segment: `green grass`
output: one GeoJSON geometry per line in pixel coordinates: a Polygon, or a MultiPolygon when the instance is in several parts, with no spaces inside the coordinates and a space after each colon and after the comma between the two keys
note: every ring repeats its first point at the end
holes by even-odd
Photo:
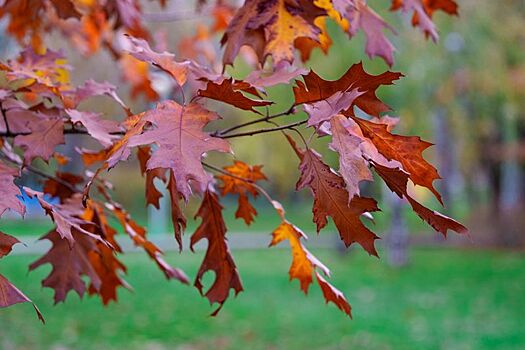
{"type": "MultiPolygon", "coordinates": [[[[119,302],[104,308],[97,299],[87,297],[82,301],[71,293],[66,303],[52,307],[52,290],[41,289],[38,281],[50,270],[44,267],[27,275],[27,265],[35,257],[11,256],[1,260],[0,270],[30,296],[40,307],[48,323],[44,326],[38,322],[30,305],[17,305],[0,311],[0,349],[209,349],[470,349],[525,349],[525,256],[515,253],[433,250],[417,250],[413,252],[411,265],[399,270],[388,267],[384,261],[369,257],[357,250],[344,256],[325,250],[315,252],[332,270],[334,284],[345,292],[353,306],[354,320],[349,320],[332,305],[325,306],[317,286],[313,286],[307,298],[301,294],[296,281],[288,283],[287,272],[290,260],[288,250],[269,250],[261,251],[234,251],[235,257],[243,279],[245,291],[227,302],[217,318],[208,317],[212,309],[194,288],[166,281],[147,258],[139,254],[130,254],[124,259],[129,269],[128,279],[135,292],[121,291],[119,302]]],[[[181,256],[171,253],[167,259],[193,276],[203,255],[186,253],[181,256]]]]}

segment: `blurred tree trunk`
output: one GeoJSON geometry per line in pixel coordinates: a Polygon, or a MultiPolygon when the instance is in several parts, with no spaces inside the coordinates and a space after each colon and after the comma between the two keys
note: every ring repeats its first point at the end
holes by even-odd
{"type": "Polygon", "coordinates": [[[500,156],[502,157],[501,168],[500,186],[501,192],[498,205],[499,211],[498,215],[503,228],[499,234],[500,242],[507,246],[513,246],[521,241],[522,237],[522,228],[520,224],[520,212],[523,207],[523,192],[524,188],[523,179],[523,170],[520,165],[519,155],[517,151],[517,147],[519,140],[519,135],[517,114],[514,106],[509,104],[504,107],[502,122],[503,147],[500,156]]]}
{"type": "Polygon", "coordinates": [[[389,190],[385,188],[384,193],[390,205],[391,213],[390,228],[387,236],[386,243],[388,261],[391,266],[405,266],[408,262],[409,234],[403,216],[403,209],[404,201],[389,190]]]}
{"type": "Polygon", "coordinates": [[[451,131],[450,122],[445,112],[442,108],[438,108],[433,112],[434,135],[437,165],[439,173],[444,180],[438,182],[438,188],[441,194],[445,205],[444,213],[451,215],[455,203],[454,199],[462,195],[464,190],[464,180],[459,169],[455,142],[453,133],[451,131]]]}

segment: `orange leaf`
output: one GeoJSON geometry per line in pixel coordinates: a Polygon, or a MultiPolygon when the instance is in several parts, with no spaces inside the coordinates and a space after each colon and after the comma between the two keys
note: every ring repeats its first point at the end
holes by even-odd
{"type": "Polygon", "coordinates": [[[285,240],[289,240],[292,254],[292,262],[289,272],[290,280],[295,279],[299,280],[301,289],[306,293],[312,281],[312,275],[315,271],[316,278],[325,298],[326,302],[333,302],[337,306],[351,318],[351,307],[342,293],[326,281],[315,269],[321,270],[325,275],[329,276],[330,272],[327,267],[322,264],[316,257],[309,252],[301,242],[301,237],[306,239],[306,235],[298,228],[286,221],[283,221],[276,230],[273,231],[270,246],[274,246],[285,240]]]}

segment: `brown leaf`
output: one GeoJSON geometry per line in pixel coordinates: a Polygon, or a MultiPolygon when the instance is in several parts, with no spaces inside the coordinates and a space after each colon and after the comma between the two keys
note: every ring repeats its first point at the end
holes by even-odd
{"type": "Polygon", "coordinates": [[[400,10],[404,12],[413,12],[412,21],[413,26],[418,26],[425,35],[430,37],[435,41],[437,41],[438,37],[437,29],[432,21],[432,16],[435,11],[441,10],[451,15],[457,15],[458,5],[454,0],[392,0],[391,11],[400,10]]]}
{"type": "Polygon", "coordinates": [[[13,182],[15,178],[19,176],[19,170],[10,167],[1,162],[0,163],[0,196],[2,199],[0,202],[0,218],[7,209],[12,210],[18,212],[21,216],[25,216],[25,207],[21,200],[16,196],[21,196],[20,189],[13,182]]]}
{"type": "Polygon", "coordinates": [[[343,123],[346,119],[342,116],[332,117],[331,124],[332,140],[330,147],[335,151],[339,153],[339,172],[342,176],[346,184],[346,189],[349,196],[349,201],[356,195],[360,196],[359,183],[362,181],[373,181],[372,175],[368,167],[368,164],[364,158],[360,146],[363,141],[358,137],[351,135],[345,128],[343,123]]]}
{"type": "Polygon", "coordinates": [[[12,236],[6,234],[2,232],[0,232],[0,258],[4,257],[10,253],[14,244],[21,243],[18,239],[12,236]]]}
{"type": "Polygon", "coordinates": [[[31,134],[27,135],[20,135],[15,137],[14,142],[15,146],[21,146],[24,150],[24,160],[25,164],[29,164],[34,158],[39,157],[47,161],[54,153],[55,147],[60,144],[64,144],[63,123],[62,119],[42,119],[28,126],[31,130],[31,134]]]}
{"type": "Polygon", "coordinates": [[[34,303],[22,292],[2,275],[0,273],[0,308],[8,307],[18,303],[28,302],[32,304],[36,312],[38,317],[42,323],[46,323],[40,311],[34,303]]]}
{"type": "Polygon", "coordinates": [[[256,107],[267,106],[272,104],[274,102],[262,100],[253,100],[244,96],[241,92],[237,90],[232,78],[228,79],[224,79],[220,84],[210,81],[208,81],[206,89],[198,91],[198,95],[204,97],[212,99],[229,104],[238,108],[245,110],[250,110],[256,113],[260,113],[253,108],[256,107]]]}
{"type": "Polygon", "coordinates": [[[351,307],[347,300],[341,292],[329,283],[316,271],[316,277],[319,285],[322,291],[324,297],[326,301],[326,303],[331,302],[335,304],[339,309],[345,313],[352,319],[351,311],[351,307]]]}
{"type": "MultiPolygon", "coordinates": [[[[45,180],[43,192],[53,197],[58,197],[62,203],[68,198],[70,198],[75,192],[69,187],[63,184],[52,178],[45,180]]],[[[66,183],[71,185],[73,188],[84,181],[83,177],[72,173],[64,172],[56,172],[55,177],[66,183]]]]}
{"type": "Polygon", "coordinates": [[[158,104],[156,108],[145,113],[141,120],[149,122],[154,126],[140,135],[130,136],[128,147],[145,145],[156,143],[159,147],[154,152],[147,163],[147,169],[161,168],[172,169],[177,185],[177,189],[184,199],[188,200],[191,190],[189,182],[193,183],[198,192],[204,192],[210,180],[210,176],[204,171],[201,161],[204,153],[211,151],[230,152],[229,144],[225,140],[213,137],[201,130],[211,121],[219,119],[218,115],[205,109],[201,106],[195,103],[183,107],[173,101],[167,101],[158,104]]]}
{"type": "Polygon", "coordinates": [[[370,139],[380,153],[389,160],[396,160],[402,164],[404,170],[409,173],[411,180],[416,184],[428,188],[442,204],[442,199],[440,195],[433,185],[433,181],[441,178],[435,168],[423,158],[422,152],[433,144],[422,140],[418,137],[412,136],[404,136],[392,134],[388,131],[388,125],[364,120],[356,117],[351,118],[359,125],[364,136],[370,139]]]}
{"type": "Polygon", "coordinates": [[[304,82],[298,81],[293,89],[295,100],[295,105],[315,102],[328,99],[331,96],[338,92],[344,92],[356,89],[364,93],[356,98],[352,106],[356,106],[368,114],[374,116],[378,116],[382,113],[391,109],[388,106],[379,100],[376,95],[376,90],[382,85],[391,85],[403,75],[395,72],[386,72],[376,76],[368,74],[364,71],[362,63],[358,63],[351,66],[348,70],[342,77],[335,81],[328,81],[321,78],[312,70],[308,75],[303,76],[304,82]]]}
{"type": "Polygon", "coordinates": [[[244,44],[252,47],[259,59],[260,63],[264,63],[268,55],[272,56],[274,65],[284,61],[292,62],[294,57],[294,45],[296,40],[302,38],[309,38],[313,40],[318,40],[319,29],[314,24],[315,18],[322,14],[322,10],[314,6],[311,2],[302,0],[295,1],[285,0],[270,1],[266,0],[248,0],[236,13],[229,25],[221,41],[225,48],[223,60],[225,65],[232,64],[240,49],[244,44]]]}
{"type": "Polygon", "coordinates": [[[327,165],[323,163],[319,155],[308,149],[301,154],[301,163],[299,167],[301,172],[301,176],[297,184],[297,191],[308,186],[314,195],[313,213],[318,233],[327,223],[327,216],[332,217],[341,238],[347,247],[356,242],[360,244],[369,254],[377,256],[377,252],[374,245],[374,241],[379,238],[362,223],[360,218],[363,214],[379,210],[376,201],[370,198],[355,196],[349,201],[349,196],[345,188],[344,180],[338,175],[327,165]]]}
{"type": "Polygon", "coordinates": [[[67,241],[70,247],[73,247],[75,243],[74,233],[76,232],[76,236],[83,234],[91,238],[104,244],[108,244],[105,240],[99,236],[93,234],[82,227],[82,225],[90,224],[81,218],[84,211],[81,201],[81,197],[78,193],[74,196],[65,200],[63,204],[53,205],[44,199],[43,193],[25,187],[24,190],[30,197],[36,197],[40,205],[44,210],[46,214],[52,218],[56,225],[56,232],[59,236],[67,241]]]}
{"type": "Polygon", "coordinates": [[[210,270],[215,272],[215,280],[211,286],[204,295],[207,297],[211,304],[215,303],[219,303],[219,307],[211,314],[214,316],[219,312],[229,295],[229,290],[233,289],[236,295],[243,290],[242,284],[234,261],[228,246],[226,236],[226,227],[222,215],[222,207],[219,202],[217,195],[209,190],[205,192],[200,208],[195,216],[203,220],[191,238],[189,248],[193,250],[195,244],[204,239],[208,240],[208,245],[204,259],[197,273],[194,285],[203,295],[203,288],[202,279],[205,273],[210,270]]]}
{"type": "Polygon", "coordinates": [[[164,259],[162,250],[146,238],[146,229],[136,223],[124,209],[117,203],[113,202],[111,203],[106,203],[106,207],[114,214],[126,233],[132,240],[135,245],[144,249],[144,250],[152,260],[154,260],[159,268],[164,274],[167,279],[176,279],[185,284],[189,282],[185,273],[181,270],[177,268],[174,268],[167,263],[164,259]]]}
{"type": "Polygon", "coordinates": [[[114,140],[120,137],[114,133],[121,131],[116,121],[112,120],[103,119],[101,113],[97,113],[74,110],[75,109],[65,109],[66,112],[69,116],[72,123],[79,123],[85,127],[90,136],[99,141],[102,146],[107,147],[111,146],[114,140]]]}
{"type": "Polygon", "coordinates": [[[51,264],[53,268],[50,274],[43,280],[42,286],[51,288],[55,290],[54,300],[55,304],[65,300],[67,294],[73,289],[81,298],[87,288],[82,276],[87,276],[90,282],[96,289],[100,288],[101,281],[88,256],[90,252],[98,252],[96,240],[89,236],[72,229],[71,234],[71,238],[75,244],[70,245],[55,229],[51,231],[41,239],[46,239],[52,242],[53,246],[45,255],[30,265],[29,269],[31,271],[47,263],[51,264]]]}
{"type": "Polygon", "coordinates": [[[405,197],[416,213],[419,216],[436,230],[446,236],[448,230],[451,230],[461,234],[465,234],[468,232],[467,228],[458,222],[433,210],[426,208],[410,196],[407,191],[407,185],[409,177],[409,174],[398,168],[389,168],[373,162],[370,164],[372,164],[376,172],[385,182],[389,188],[401,198],[405,197]]]}
{"type": "Polygon", "coordinates": [[[323,122],[330,121],[331,118],[343,111],[351,107],[354,102],[363,93],[355,89],[344,92],[338,92],[324,100],[322,100],[309,104],[304,104],[304,111],[309,115],[307,126],[320,126],[323,122]]]}
{"type": "Polygon", "coordinates": [[[179,193],[177,189],[176,182],[174,175],[173,170],[170,169],[170,175],[168,185],[168,190],[170,195],[171,207],[171,213],[172,223],[174,230],[174,235],[176,239],[179,246],[179,251],[182,251],[182,236],[186,228],[187,221],[181,208],[179,204],[181,199],[181,195],[179,193]]]}

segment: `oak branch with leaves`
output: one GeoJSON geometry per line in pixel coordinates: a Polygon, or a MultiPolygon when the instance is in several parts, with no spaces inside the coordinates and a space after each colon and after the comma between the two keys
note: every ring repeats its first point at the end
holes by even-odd
{"type": "MultiPolygon", "coordinates": [[[[143,14],[139,0],[43,0],[5,0],[0,8],[0,18],[8,20],[8,34],[17,39],[22,49],[17,58],[0,63],[0,216],[10,209],[24,217],[25,209],[21,194],[35,198],[56,226],[42,238],[53,244],[47,253],[29,266],[31,270],[50,263],[53,269],[41,284],[55,290],[55,302],[63,302],[70,291],[99,296],[104,304],[117,299],[117,288],[128,286],[123,277],[127,269],[119,259],[123,252],[114,236],[118,233],[109,220],[113,216],[136,246],[141,247],[167,278],[190,284],[190,277],[164,260],[161,249],[148,240],[147,233],[112,196],[112,185],[103,177],[111,169],[135,156],[145,181],[146,204],[158,207],[161,193],[153,180],[160,179],[169,194],[174,235],[181,251],[186,222],[184,205],[192,195],[202,199],[196,216],[202,221],[191,237],[190,250],[200,240],[208,240],[206,252],[193,284],[219,311],[231,293],[243,292],[241,279],[226,239],[227,229],[222,216],[221,196],[232,194],[239,196],[236,216],[250,225],[257,213],[250,201],[260,194],[274,207],[282,221],[272,234],[270,247],[289,240],[292,256],[289,278],[298,279],[305,294],[315,279],[326,299],[350,317],[352,311],[344,294],[328,282],[330,270],[305,248],[305,233],[286,219],[285,209],[257,184],[266,178],[259,166],[251,166],[238,159],[224,169],[203,161],[208,152],[234,153],[228,139],[278,132],[294,151],[300,174],[296,190],[309,189],[313,198],[313,219],[319,233],[327,224],[329,216],[347,248],[355,243],[376,257],[375,240],[379,237],[363,224],[362,218],[379,209],[376,200],[362,196],[359,185],[364,181],[373,181],[372,171],[396,194],[405,199],[419,217],[445,236],[448,230],[465,233],[465,226],[419,203],[407,191],[408,182],[427,188],[442,202],[433,184],[439,177],[437,170],[423,158],[422,152],[431,145],[415,136],[402,136],[391,132],[397,120],[386,115],[390,108],[377,97],[376,92],[381,86],[394,84],[403,74],[389,71],[374,76],[366,72],[362,63],[353,64],[338,80],[330,81],[300,66],[316,47],[327,53],[332,43],[325,22],[334,21],[352,38],[360,31],[364,32],[366,55],[380,57],[392,67],[395,49],[389,38],[395,31],[363,0],[247,0],[238,8],[225,0],[208,3],[199,0],[195,16],[210,16],[210,26],[200,26],[195,36],[181,40],[180,56],[150,47],[153,37],[143,24],[144,19],[163,21],[177,20],[177,13],[143,14]],[[57,31],[85,56],[101,50],[108,51],[122,70],[123,82],[130,85],[132,98],[139,95],[158,102],[154,108],[140,112],[129,109],[111,84],[89,80],[76,88],[67,79],[70,68],[63,53],[46,48],[46,34],[57,31]],[[77,175],[59,170],[69,159],[56,150],[67,134],[94,139],[101,146],[96,150],[78,149],[85,168],[77,175]],[[215,100],[252,113],[253,117],[219,130],[203,131],[209,123],[222,118],[208,107],[207,100],[215,100]],[[283,83],[293,88],[294,104],[275,114],[269,114],[266,88],[283,83]],[[105,96],[121,107],[127,117],[118,122],[102,113],[80,109],[80,103],[95,96],[105,96]],[[311,139],[303,136],[306,129],[313,131],[313,138],[330,138],[329,148],[339,154],[339,170],[333,170],[311,146],[311,139]],[[152,68],[170,77],[174,88],[171,98],[161,101],[150,80],[152,68]],[[227,75],[224,68],[240,56],[253,63],[251,72],[241,81],[227,75]],[[44,185],[33,189],[17,180],[26,171],[41,177],[44,185]],[[58,170],[36,168],[32,163],[37,158],[60,165],[58,170]],[[222,61],[207,43],[222,35],[222,61]],[[210,286],[203,286],[202,276],[212,270],[215,276],[210,286]],[[285,116],[294,120],[286,124],[281,122],[285,116]]],[[[458,10],[454,0],[392,0],[389,9],[409,14],[413,25],[435,41],[439,38],[431,16],[439,10],[454,16],[458,10]]],[[[0,274],[0,308],[31,300],[0,274]]],[[[18,239],[0,232],[0,258],[8,254],[18,239]]]]}

